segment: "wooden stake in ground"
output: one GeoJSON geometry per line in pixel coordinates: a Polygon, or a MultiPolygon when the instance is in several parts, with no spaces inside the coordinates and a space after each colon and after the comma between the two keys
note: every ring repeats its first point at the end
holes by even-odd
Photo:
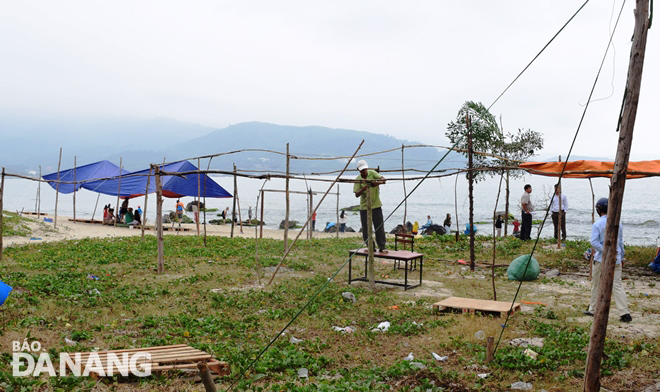
{"type": "Polygon", "coordinates": [[[216,392],[216,388],[214,383],[207,365],[205,362],[197,362],[197,366],[200,373],[200,377],[205,388],[205,392],[216,392]]]}
{"type": "Polygon", "coordinates": [[[262,238],[263,238],[263,234],[264,216],[264,197],[265,193],[262,188],[261,193],[261,199],[260,226],[260,232],[259,237],[262,238]]]}
{"type": "Polygon", "coordinates": [[[120,193],[121,187],[121,183],[122,165],[123,167],[122,161],[122,157],[120,157],[119,175],[118,180],[118,192],[116,204],[115,215],[114,223],[114,227],[116,227],[120,211],[119,207],[120,193]]]}
{"type": "Polygon", "coordinates": [[[77,158],[78,157],[74,156],[74,174],[73,193],[73,222],[75,225],[76,221],[76,180],[77,158]]]}
{"type": "Polygon", "coordinates": [[[59,188],[61,160],[62,154],[62,148],[60,147],[59,159],[58,163],[57,176],[56,195],[55,207],[54,220],[54,228],[58,227],[57,226],[57,216],[58,206],[59,188]]]}
{"type": "Polygon", "coordinates": [[[236,170],[236,166],[234,163],[233,167],[234,177],[234,192],[232,211],[231,221],[231,225],[230,238],[233,238],[234,234],[235,222],[236,211],[237,193],[237,183],[236,170]]]}
{"type": "Polygon", "coordinates": [[[286,148],[286,167],[285,190],[285,216],[284,239],[284,250],[286,255],[289,246],[288,245],[289,218],[290,212],[290,203],[289,186],[290,164],[289,143],[287,143],[286,148]]]}
{"type": "Polygon", "coordinates": [[[635,27],[632,44],[623,112],[615,162],[614,164],[609,195],[604,248],[598,297],[592,326],[585,373],[583,390],[589,392],[595,392],[600,390],[600,369],[604,348],[612,291],[617,251],[617,241],[619,230],[620,218],[633,133],[640,93],[649,21],[649,0],[637,0],[635,12],[635,27]]]}
{"type": "Polygon", "coordinates": [[[145,206],[143,213],[141,217],[142,221],[141,228],[141,235],[142,239],[144,239],[145,231],[145,227],[147,223],[147,218],[146,220],[147,213],[147,209],[148,203],[147,205],[150,182],[150,180],[151,174],[153,170],[153,166],[150,166],[150,169],[147,178],[147,182],[145,192],[144,204],[145,206]]]}
{"type": "MultiPolygon", "coordinates": [[[[4,166],[2,169],[2,173],[0,183],[0,261],[2,261],[3,247],[3,199],[4,191],[5,173],[5,169],[4,166]]],[[[39,218],[39,216],[36,217],[39,218]]]]}
{"type": "Polygon", "coordinates": [[[375,290],[375,266],[374,251],[373,228],[372,205],[370,196],[371,192],[371,187],[368,183],[366,190],[366,201],[368,239],[368,276],[370,288],[372,291],[375,290]]]}
{"type": "Polygon", "coordinates": [[[160,167],[151,165],[153,166],[156,179],[157,215],[156,220],[156,224],[158,248],[158,273],[164,273],[164,259],[163,228],[162,219],[163,221],[162,212],[163,199],[162,196],[162,182],[160,172],[160,167]]]}
{"type": "Polygon", "coordinates": [[[468,165],[469,169],[468,173],[469,195],[469,225],[470,247],[470,268],[473,273],[475,269],[475,256],[474,243],[475,239],[474,224],[474,208],[473,185],[473,155],[472,132],[471,121],[470,117],[466,114],[466,122],[468,133],[468,165]]]}
{"type": "Polygon", "coordinates": [[[401,152],[402,176],[403,181],[402,182],[403,186],[404,198],[404,212],[402,226],[404,230],[404,233],[406,233],[406,229],[407,209],[407,196],[406,185],[405,176],[404,155],[404,144],[402,144],[401,152]]]}

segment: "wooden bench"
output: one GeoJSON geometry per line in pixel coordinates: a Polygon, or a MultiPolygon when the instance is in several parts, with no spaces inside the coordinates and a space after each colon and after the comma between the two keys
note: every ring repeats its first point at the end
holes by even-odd
{"type": "MultiPolygon", "coordinates": [[[[179,345],[165,346],[143,348],[89,352],[74,353],[70,355],[72,359],[78,354],[80,354],[83,367],[90,355],[94,353],[98,355],[102,365],[105,369],[108,362],[108,356],[110,353],[114,354],[121,360],[123,354],[127,353],[128,355],[140,353],[147,353],[151,355],[151,361],[144,357],[136,358],[136,365],[144,372],[144,364],[151,363],[151,372],[157,372],[170,370],[191,369],[196,369],[198,363],[202,362],[207,364],[208,369],[220,375],[228,375],[230,372],[229,364],[217,360],[211,355],[184,344],[179,345]]],[[[115,368],[115,374],[119,373],[115,368]]]]}
{"type": "MultiPolygon", "coordinates": [[[[388,253],[375,252],[373,257],[384,259],[394,260],[396,262],[404,262],[404,284],[393,282],[376,280],[375,282],[378,283],[392,285],[402,287],[406,290],[420,286],[422,282],[423,264],[423,254],[404,250],[389,250],[388,253]],[[414,285],[408,284],[408,273],[410,270],[409,265],[416,264],[419,259],[419,283],[414,285]]],[[[354,281],[363,281],[368,282],[367,273],[368,251],[367,247],[359,249],[349,250],[349,270],[348,282],[349,284],[354,281]],[[354,256],[364,256],[364,274],[362,277],[352,278],[352,261],[354,256]]]]}

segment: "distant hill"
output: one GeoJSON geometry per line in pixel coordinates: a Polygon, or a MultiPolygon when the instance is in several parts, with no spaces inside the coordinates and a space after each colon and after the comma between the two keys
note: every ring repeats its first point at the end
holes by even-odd
{"type": "MultiPolygon", "coordinates": [[[[60,146],[63,148],[62,169],[72,168],[74,155],[79,166],[105,159],[119,164],[120,156],[126,170],[145,169],[149,163],[172,161],[200,156],[247,149],[263,149],[285,152],[287,142],[290,146],[290,153],[300,157],[337,156],[351,156],[363,138],[365,142],[359,154],[398,148],[403,144],[421,144],[384,135],[352,130],[327,128],[319,126],[296,127],[257,122],[242,123],[219,129],[162,118],[149,119],[125,118],[73,120],[45,118],[23,118],[0,113],[0,132],[2,139],[0,146],[0,164],[10,171],[25,174],[41,165],[43,174],[56,171],[60,146]]],[[[231,171],[235,162],[239,170],[286,171],[285,155],[260,152],[244,152],[217,157],[212,160],[212,169],[231,171]]],[[[413,148],[405,150],[406,167],[428,170],[446,153],[434,148],[413,148]]],[[[327,172],[343,168],[346,160],[313,160],[291,159],[291,172],[327,172]]],[[[371,166],[398,170],[401,166],[401,149],[389,153],[365,158],[371,166]]],[[[438,168],[464,167],[464,158],[452,151],[438,168]]],[[[203,168],[208,164],[207,160],[202,162],[203,168]]]]}

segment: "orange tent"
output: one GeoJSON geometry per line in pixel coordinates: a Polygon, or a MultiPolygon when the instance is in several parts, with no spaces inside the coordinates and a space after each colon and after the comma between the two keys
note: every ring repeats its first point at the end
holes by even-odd
{"type": "MultiPolygon", "coordinates": [[[[527,162],[520,165],[520,168],[527,171],[531,174],[541,175],[553,177],[559,177],[565,164],[563,178],[593,178],[600,177],[611,178],[613,170],[614,162],[608,162],[584,160],[564,162],[527,162]]],[[[660,160],[629,162],[628,167],[627,178],[632,179],[656,176],[660,176],[660,160]]]]}

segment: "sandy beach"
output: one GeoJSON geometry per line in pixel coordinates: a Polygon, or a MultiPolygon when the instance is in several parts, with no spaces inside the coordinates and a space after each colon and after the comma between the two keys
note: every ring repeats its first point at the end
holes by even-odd
{"type": "MultiPolygon", "coordinates": [[[[140,228],[133,228],[106,226],[101,224],[74,222],[67,216],[58,216],[56,229],[53,223],[43,221],[43,216],[39,219],[35,216],[23,215],[30,220],[27,224],[31,230],[31,234],[27,236],[3,236],[3,247],[39,242],[49,242],[74,239],[138,236],[142,234],[140,228]]],[[[231,225],[215,225],[207,224],[207,236],[222,236],[229,237],[231,233],[231,225]]],[[[234,237],[256,238],[255,226],[250,227],[244,226],[241,233],[240,225],[234,227],[234,237]]],[[[188,231],[174,231],[168,230],[164,231],[164,235],[197,235],[197,229],[194,223],[180,225],[188,231]]],[[[263,238],[283,239],[284,230],[263,229],[263,238]]],[[[329,238],[336,237],[336,233],[325,233],[317,231],[313,233],[314,238],[329,238]]],[[[290,240],[295,239],[301,229],[292,229],[288,231],[290,240]]],[[[340,233],[340,237],[360,237],[360,233],[340,233]]],[[[145,230],[145,235],[156,235],[152,225],[147,225],[152,230],[145,230]]],[[[308,237],[306,232],[301,235],[299,240],[304,240],[308,237]]],[[[204,236],[204,226],[200,224],[200,235],[204,236]]],[[[170,228],[172,224],[167,224],[163,227],[170,228]]],[[[47,218],[54,218],[50,214],[47,218]]]]}

